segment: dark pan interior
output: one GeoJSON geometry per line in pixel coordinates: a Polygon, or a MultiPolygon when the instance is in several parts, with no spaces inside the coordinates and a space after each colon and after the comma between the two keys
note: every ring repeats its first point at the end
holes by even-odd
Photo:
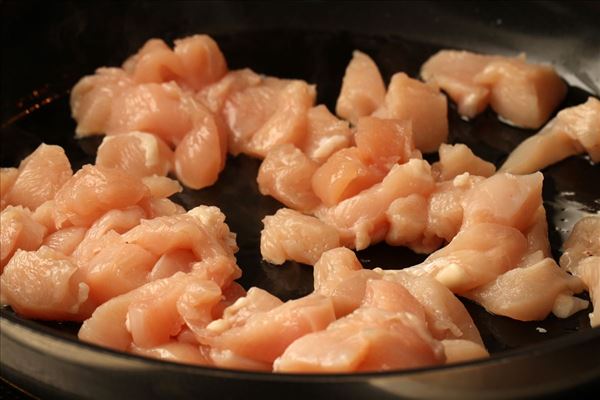
{"type": "MultiPolygon", "coordinates": [[[[590,3],[578,8],[559,3],[527,3],[516,12],[512,3],[490,4],[485,8],[469,3],[306,3],[176,3],[133,2],[120,5],[106,4],[84,7],[77,3],[62,3],[58,6],[40,10],[37,5],[10,3],[4,5],[3,26],[1,167],[14,166],[42,142],[63,145],[75,169],[93,161],[100,138],[76,140],[68,103],[68,90],[80,77],[103,65],[118,65],[150,37],[160,37],[168,40],[198,32],[213,34],[225,55],[231,69],[249,67],[258,72],[280,77],[304,79],[318,86],[318,101],[333,111],[345,68],[355,48],[370,54],[379,66],[387,82],[393,73],[403,71],[416,78],[422,63],[437,50],[448,47],[513,55],[525,50],[532,58],[556,64],[570,84],[567,96],[560,108],[584,102],[589,95],[599,95],[600,75],[597,53],[600,28],[591,23],[589,14],[599,16],[600,9],[590,3]],[[548,23],[563,21],[549,31],[548,23]],[[111,21],[109,28],[101,21],[111,21]],[[555,43],[545,47],[539,43],[555,43]]],[[[243,270],[242,286],[260,286],[283,299],[297,298],[312,291],[312,268],[291,262],[279,268],[260,260],[259,243],[262,218],[282,206],[274,199],[260,195],[255,180],[260,161],[243,156],[230,158],[216,185],[200,191],[186,190],[174,199],[187,208],[200,204],[216,205],[222,209],[232,230],[238,234],[238,262],[243,270]]],[[[546,169],[543,193],[548,219],[553,254],[558,257],[564,236],[580,214],[600,211],[600,166],[593,166],[585,156],[568,159],[546,169]]],[[[524,323],[492,315],[473,303],[464,301],[480,330],[486,345],[494,357],[501,358],[506,350],[522,348],[589,330],[588,309],[563,320],[551,316],[544,321],[524,323]]],[[[500,165],[513,148],[533,132],[501,124],[492,111],[487,111],[468,123],[459,118],[454,105],[449,104],[450,142],[466,143],[480,157],[500,165]]],[[[365,267],[402,268],[420,262],[424,257],[404,248],[379,244],[357,253],[365,267]]],[[[75,338],[78,325],[72,324],[26,322],[28,326],[59,337],[75,338]]],[[[1,316],[17,323],[25,323],[5,307],[1,316]]]]}

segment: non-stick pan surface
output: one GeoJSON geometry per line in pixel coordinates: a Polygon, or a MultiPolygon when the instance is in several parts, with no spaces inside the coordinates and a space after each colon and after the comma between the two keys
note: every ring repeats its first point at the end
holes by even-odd
{"type": "MultiPolygon", "coordinates": [[[[195,33],[213,34],[224,52],[231,69],[249,67],[258,72],[288,78],[301,78],[318,85],[318,101],[333,110],[344,70],[355,48],[370,54],[379,65],[386,80],[398,70],[417,77],[420,65],[437,50],[447,47],[510,55],[525,51],[532,60],[553,63],[571,86],[561,108],[581,103],[590,95],[600,95],[600,8],[592,3],[493,3],[365,2],[223,3],[143,2],[95,4],[63,3],[48,5],[9,2],[2,5],[2,111],[1,166],[14,166],[42,142],[63,145],[75,168],[93,161],[99,138],[76,140],[68,103],[68,90],[82,76],[103,65],[118,65],[152,36],[169,40],[195,33]]],[[[360,398],[427,397],[511,397],[561,393],[567,389],[592,390],[600,375],[600,329],[590,329],[586,310],[564,320],[552,317],[540,322],[523,323],[489,314],[475,304],[465,301],[492,356],[489,360],[423,370],[375,374],[310,376],[276,375],[184,366],[118,353],[76,341],[77,325],[26,321],[3,307],[0,328],[2,377],[45,397],[146,398],[154,396],[239,398],[270,397],[302,398],[318,396],[360,398]]],[[[187,208],[203,203],[221,207],[232,230],[238,234],[238,262],[244,273],[240,281],[246,288],[257,285],[284,299],[296,298],[312,291],[312,268],[291,262],[280,268],[261,261],[259,246],[261,219],[282,206],[271,198],[260,195],[255,182],[259,161],[242,156],[230,159],[217,184],[201,191],[186,190],[175,199],[187,208]]],[[[592,166],[586,157],[573,157],[546,169],[543,194],[548,216],[553,253],[559,255],[563,238],[579,215],[600,210],[600,166],[592,166]]],[[[533,132],[514,128],[499,122],[491,110],[469,122],[462,121],[451,103],[449,107],[450,142],[467,143],[478,155],[499,165],[511,150],[533,132]]],[[[357,254],[366,267],[402,268],[419,262],[423,257],[403,248],[377,245],[357,254]]]]}

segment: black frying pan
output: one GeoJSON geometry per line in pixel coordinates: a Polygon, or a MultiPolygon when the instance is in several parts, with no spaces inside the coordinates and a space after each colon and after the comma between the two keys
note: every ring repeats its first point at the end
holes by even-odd
{"type": "MultiPolygon", "coordinates": [[[[524,50],[532,60],[552,62],[571,86],[561,108],[581,103],[590,95],[600,95],[600,8],[597,3],[487,3],[421,2],[169,3],[139,2],[86,5],[71,2],[48,5],[10,2],[2,4],[1,166],[14,166],[42,142],[63,145],[75,168],[93,161],[99,138],[76,141],[68,104],[68,90],[83,75],[102,65],[118,65],[152,36],[169,40],[195,33],[209,33],[216,38],[232,68],[250,67],[256,71],[281,77],[305,79],[318,85],[318,101],[333,110],[345,67],[354,48],[372,55],[386,79],[399,70],[416,77],[421,64],[438,49],[448,47],[512,55],[524,50]]],[[[600,329],[590,329],[586,310],[564,320],[552,317],[540,322],[523,323],[491,315],[476,305],[465,301],[492,355],[491,359],[457,365],[391,373],[347,375],[277,375],[185,366],[124,354],[77,342],[75,324],[43,323],[22,319],[7,308],[0,310],[1,376],[40,397],[129,398],[133,397],[300,398],[314,397],[357,398],[434,397],[504,397],[573,394],[592,394],[600,377],[600,329]]],[[[243,270],[242,285],[261,287],[284,299],[296,298],[312,291],[312,269],[292,262],[278,268],[261,261],[258,245],[262,217],[282,206],[273,199],[259,195],[255,181],[259,161],[242,156],[229,159],[217,185],[201,191],[185,190],[176,200],[188,208],[201,204],[216,204],[226,213],[231,229],[238,233],[238,261],[243,270]]],[[[596,213],[600,208],[600,166],[593,166],[584,157],[572,157],[545,170],[544,195],[555,257],[578,209],[596,213]]],[[[451,142],[465,142],[480,156],[499,165],[511,149],[533,132],[502,125],[490,110],[468,123],[460,120],[452,103],[449,112],[451,142]]],[[[404,248],[377,245],[357,254],[366,267],[400,268],[417,263],[424,258],[404,248]]]]}

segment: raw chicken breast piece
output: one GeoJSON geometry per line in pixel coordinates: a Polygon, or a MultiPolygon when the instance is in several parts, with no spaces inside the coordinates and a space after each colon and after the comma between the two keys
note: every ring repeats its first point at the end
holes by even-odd
{"type": "Polygon", "coordinates": [[[373,164],[378,166],[387,171],[395,164],[401,164],[407,162],[411,157],[420,158],[419,154],[415,153],[411,122],[389,119],[382,119],[374,117],[361,117],[358,121],[355,137],[356,144],[361,159],[368,164],[373,164]]]}
{"type": "Polygon", "coordinates": [[[183,136],[176,148],[174,156],[174,168],[178,179],[185,185],[193,189],[198,189],[209,186],[215,183],[220,172],[225,166],[227,146],[227,135],[223,123],[218,116],[211,113],[197,102],[193,112],[194,124],[193,129],[183,136]]]}
{"type": "Polygon", "coordinates": [[[314,292],[327,297],[331,299],[335,310],[336,317],[341,317],[350,313],[359,307],[365,295],[367,280],[381,278],[378,274],[370,270],[363,268],[353,251],[343,247],[340,247],[324,252],[314,266],[314,292]]]}
{"type": "MultiPolygon", "coordinates": [[[[424,233],[427,226],[428,216],[428,200],[424,196],[416,194],[412,194],[406,197],[402,197],[397,199],[392,202],[386,211],[386,218],[390,226],[385,238],[386,243],[395,246],[403,245],[409,247],[415,251],[425,250],[423,251],[429,254],[429,248],[423,249],[424,233]]],[[[435,249],[442,243],[435,242],[435,249]]]]}
{"type": "Polygon", "coordinates": [[[251,287],[245,295],[239,298],[223,310],[223,314],[220,319],[217,319],[208,324],[205,329],[194,331],[200,339],[213,337],[221,334],[230,329],[243,326],[254,314],[267,312],[280,306],[284,303],[275,296],[264,290],[256,287],[251,287]]]}
{"type": "Polygon", "coordinates": [[[177,363],[206,366],[212,366],[213,363],[209,354],[209,349],[205,347],[194,345],[173,340],[167,343],[155,347],[149,348],[138,347],[133,344],[129,350],[131,353],[143,356],[177,363]]]}
{"type": "Polygon", "coordinates": [[[439,148],[439,153],[440,161],[432,164],[432,169],[439,178],[440,181],[450,180],[466,172],[472,175],[487,177],[492,176],[496,171],[495,165],[478,157],[464,144],[456,144],[452,145],[446,144],[441,144],[439,148]]]}
{"type": "Polygon", "coordinates": [[[445,97],[436,86],[427,84],[411,78],[403,73],[398,73],[392,76],[385,99],[385,105],[372,115],[379,117],[411,121],[414,143],[416,148],[425,153],[436,152],[440,145],[446,141],[448,134],[447,101],[445,97]]]}
{"type": "Polygon", "coordinates": [[[273,264],[282,265],[287,259],[310,265],[314,265],[325,251],[339,247],[339,236],[335,228],[328,225],[313,216],[304,215],[296,211],[284,208],[278,210],[273,216],[266,216],[263,220],[264,228],[261,232],[260,247],[263,259],[273,264]]]}
{"type": "Polygon", "coordinates": [[[445,362],[441,344],[430,336],[424,320],[410,311],[423,312],[419,305],[402,286],[392,282],[378,281],[368,281],[367,286],[367,296],[361,307],[352,313],[334,322],[323,331],[308,334],[295,341],[286,350],[274,363],[274,371],[279,372],[309,373],[314,372],[330,372],[378,371],[415,368],[440,364],[445,362]],[[389,302],[390,286],[402,290],[400,295],[397,290],[393,295],[401,297],[402,303],[389,302]]]}
{"type": "Polygon", "coordinates": [[[353,135],[351,130],[347,121],[341,120],[330,113],[326,106],[322,105],[318,105],[309,109],[307,115],[307,132],[300,145],[301,150],[311,159],[320,164],[324,162],[334,153],[339,150],[350,146],[353,142],[353,135]]]}
{"type": "Polygon", "coordinates": [[[119,209],[134,205],[149,195],[149,191],[139,178],[130,175],[120,170],[89,165],[85,165],[73,175],[56,194],[54,214],[57,227],[63,227],[67,222],[76,226],[89,226],[97,219],[107,211],[113,209],[119,209]]]}
{"type": "Polygon", "coordinates": [[[484,179],[484,178],[464,173],[449,181],[438,182],[433,193],[429,196],[428,205],[428,214],[427,225],[424,235],[424,251],[430,252],[436,249],[441,244],[438,239],[443,239],[443,241],[450,242],[460,230],[463,223],[464,212],[462,203],[466,195],[484,179]]]}
{"type": "Polygon", "coordinates": [[[193,114],[201,105],[194,99],[190,93],[185,92],[174,82],[160,84],[156,83],[150,83],[135,85],[125,89],[111,101],[112,108],[107,120],[104,132],[108,134],[120,134],[135,131],[147,132],[158,136],[168,144],[177,145],[193,127],[193,114]]]}
{"type": "Polygon", "coordinates": [[[46,320],[82,320],[91,314],[90,304],[86,303],[88,299],[88,287],[79,279],[77,266],[65,255],[44,246],[35,251],[18,250],[5,267],[0,279],[0,287],[3,299],[17,313],[26,318],[46,320]]]}
{"type": "Polygon", "coordinates": [[[546,124],[541,131],[525,140],[514,149],[499,171],[517,174],[525,174],[537,171],[573,155],[587,152],[595,163],[600,161],[600,101],[590,96],[586,103],[564,109],[558,113],[556,117],[546,124]]]}
{"type": "MultiPolygon", "coordinates": [[[[90,298],[97,304],[101,304],[119,295],[126,293],[143,285],[148,282],[148,275],[157,261],[158,257],[136,244],[126,242],[122,236],[111,230],[93,243],[97,245],[85,259],[77,258],[82,281],[88,285],[90,298]]],[[[91,247],[87,242],[87,249],[91,247]]]]}
{"type": "Polygon", "coordinates": [[[170,49],[165,42],[159,39],[149,39],[140,50],[123,63],[123,68],[137,83],[160,83],[174,80],[183,86],[197,91],[209,84],[217,81],[227,73],[226,61],[217,44],[213,39],[206,35],[195,35],[176,40],[174,50],[170,49]]]}
{"type": "Polygon", "coordinates": [[[551,257],[551,251],[548,233],[548,224],[546,218],[546,212],[544,207],[540,206],[534,215],[532,223],[528,229],[523,232],[526,237],[528,245],[526,253],[517,267],[525,267],[530,266],[548,257],[551,257]]]}
{"type": "Polygon", "coordinates": [[[154,175],[150,176],[146,176],[142,178],[142,182],[147,186],[150,191],[150,196],[157,200],[166,198],[171,196],[182,191],[183,190],[181,186],[178,181],[169,178],[164,176],[154,175]]]}
{"type": "Polygon", "coordinates": [[[4,209],[8,205],[5,199],[6,194],[7,194],[14,183],[15,182],[19,172],[17,168],[0,168],[0,211],[4,209]]]}
{"type": "Polygon", "coordinates": [[[569,237],[563,246],[564,252],[560,259],[560,263],[561,267],[579,277],[588,288],[593,305],[594,312],[590,314],[590,322],[592,327],[600,326],[600,216],[591,216],[583,218],[576,223],[569,237]]]}
{"type": "Polygon", "coordinates": [[[389,227],[389,223],[386,218],[386,210],[395,199],[413,194],[427,195],[432,192],[435,186],[429,164],[425,161],[417,159],[411,159],[407,163],[393,166],[382,182],[377,184],[353,197],[349,198],[330,208],[317,208],[315,215],[326,223],[335,227],[340,235],[341,243],[345,246],[360,250],[385,238],[389,227]]]}
{"type": "Polygon", "coordinates": [[[504,173],[500,173],[486,179],[478,184],[466,194],[462,202],[463,212],[463,228],[482,223],[493,223],[513,227],[523,232],[532,225],[536,212],[542,205],[542,192],[543,176],[540,172],[521,176],[504,173]]]}
{"type": "Polygon", "coordinates": [[[173,153],[166,143],[157,136],[143,132],[130,132],[125,134],[110,136],[106,136],[98,148],[96,158],[96,165],[108,168],[117,168],[137,177],[143,177],[155,175],[166,176],[171,169],[173,153]]]}
{"type": "Polygon", "coordinates": [[[384,280],[390,280],[402,284],[421,305],[425,313],[428,328],[434,338],[439,340],[454,339],[466,340],[484,346],[481,337],[470,315],[461,301],[447,288],[435,279],[427,276],[416,276],[404,270],[382,270],[377,268],[373,271],[380,274],[384,280]]]}
{"type": "Polygon", "coordinates": [[[213,89],[208,88],[209,92],[204,94],[211,109],[222,107],[221,114],[228,128],[229,136],[228,140],[230,152],[235,155],[246,151],[249,142],[255,133],[273,116],[277,109],[282,91],[291,81],[268,77],[261,77],[248,70],[240,70],[236,75],[230,74],[221,82],[215,84],[213,89]]]}
{"type": "Polygon", "coordinates": [[[202,210],[191,209],[188,213],[156,218],[149,220],[142,220],[140,224],[127,232],[122,236],[127,243],[138,244],[155,255],[159,256],[173,250],[180,249],[189,249],[201,260],[222,256],[233,258],[234,251],[238,251],[233,237],[224,221],[224,216],[220,221],[216,218],[207,221],[216,221],[215,226],[205,224],[202,218],[202,210]]]}
{"type": "Polygon", "coordinates": [[[87,230],[83,227],[67,227],[52,233],[48,235],[44,238],[43,245],[68,256],[72,254],[84,238],[87,230]]]}
{"type": "Polygon", "coordinates": [[[300,144],[306,134],[308,127],[307,115],[308,111],[314,104],[316,96],[316,90],[314,85],[310,85],[303,81],[293,81],[281,89],[274,113],[268,119],[251,137],[242,151],[251,156],[259,158],[264,158],[267,153],[279,145],[287,143],[296,144],[300,144]]]}
{"type": "Polygon", "coordinates": [[[457,104],[459,114],[464,117],[473,118],[484,110],[489,104],[490,91],[488,87],[474,82],[474,78],[495,57],[482,55],[465,51],[443,50],[430,57],[421,68],[421,75],[424,80],[438,85],[457,104]]]}
{"type": "Polygon", "coordinates": [[[464,51],[442,50],[431,57],[421,68],[421,75],[425,81],[439,85],[458,105],[458,111],[463,117],[472,118],[481,112],[490,104],[502,120],[516,126],[527,128],[538,128],[547,120],[566,94],[566,85],[551,67],[543,65],[526,63],[524,56],[516,57],[488,56],[464,51]]]}
{"type": "Polygon", "coordinates": [[[210,348],[210,357],[215,366],[222,368],[240,370],[257,371],[272,372],[272,363],[262,362],[254,360],[253,359],[241,356],[227,349],[222,349],[210,348]]]}
{"type": "Polygon", "coordinates": [[[256,86],[263,82],[263,77],[257,74],[249,68],[230,71],[220,80],[212,84],[207,86],[197,93],[197,97],[214,113],[221,113],[227,100],[237,92],[241,92],[247,88],[256,86]]]}
{"type": "Polygon", "coordinates": [[[551,66],[526,63],[524,56],[515,58],[495,58],[479,73],[473,78],[474,82],[491,88],[490,97],[490,104],[492,108],[499,116],[502,121],[518,127],[536,129],[540,127],[549,119],[551,115],[564,98],[567,91],[566,85],[551,66]]]}
{"type": "Polygon", "coordinates": [[[46,227],[37,222],[33,219],[29,210],[20,206],[7,206],[0,214],[0,223],[1,227],[0,234],[0,275],[4,267],[9,261],[15,252],[19,249],[30,251],[36,250],[41,246],[47,231],[46,227]]]}
{"type": "Polygon", "coordinates": [[[463,362],[489,357],[488,351],[480,344],[475,343],[471,341],[460,339],[446,339],[441,341],[444,348],[444,352],[446,357],[446,364],[449,364],[463,362]]]}
{"type": "Polygon", "coordinates": [[[91,135],[105,133],[107,130],[107,123],[111,115],[113,108],[113,101],[124,91],[134,86],[133,80],[121,68],[98,68],[93,75],[82,77],[71,91],[70,102],[72,116],[77,122],[76,132],[76,137],[83,137],[91,135]]]}
{"type": "Polygon", "coordinates": [[[261,194],[270,195],[288,207],[302,211],[309,211],[320,205],[320,200],[313,191],[312,184],[312,179],[318,167],[316,163],[309,158],[300,150],[291,144],[283,144],[268,152],[258,171],[257,181],[261,194]]]}
{"type": "Polygon", "coordinates": [[[459,234],[445,247],[432,254],[422,263],[404,270],[418,276],[426,275],[434,278],[455,293],[461,294],[492,281],[505,272],[516,267],[527,249],[527,241],[523,234],[516,229],[508,226],[489,223],[481,223],[461,230],[459,234]]]}
{"type": "Polygon", "coordinates": [[[354,124],[358,122],[359,117],[370,115],[383,104],[386,92],[383,79],[375,62],[367,55],[359,51],[353,51],[353,57],[345,72],[341,89],[340,94],[337,100],[336,110],[336,114],[354,124]]]}
{"type": "Polygon", "coordinates": [[[39,206],[45,202],[52,199],[66,182],[70,179],[73,174],[70,163],[63,150],[60,146],[41,144],[37,149],[22,161],[19,167],[18,175],[3,199],[7,204],[14,205],[21,205],[28,208],[33,211],[39,206]]]}
{"type": "Polygon", "coordinates": [[[313,294],[296,300],[289,301],[268,311],[254,313],[240,326],[233,327],[215,336],[203,338],[200,342],[221,350],[229,350],[235,354],[258,362],[271,363],[284,352],[287,347],[297,339],[309,333],[325,329],[336,318],[331,300],[320,295],[313,294]]]}
{"type": "Polygon", "coordinates": [[[314,173],[312,177],[312,188],[316,196],[322,201],[325,206],[333,206],[344,200],[353,196],[381,181],[387,172],[375,166],[369,165],[362,160],[360,153],[357,147],[350,147],[339,150],[333,154],[314,173]]]}
{"type": "Polygon", "coordinates": [[[522,321],[544,320],[551,311],[560,318],[565,318],[580,310],[587,308],[589,302],[571,296],[580,292],[585,288],[579,278],[572,276],[561,270],[553,259],[547,258],[536,264],[525,268],[515,268],[499,276],[494,280],[462,295],[483,306],[488,312],[522,321]]]}
{"type": "MultiPolygon", "coordinates": [[[[210,294],[219,290],[217,284],[205,280],[193,274],[177,273],[171,277],[150,282],[134,290],[114,298],[98,307],[91,316],[82,325],[78,335],[81,340],[117,350],[125,351],[133,344],[139,347],[155,347],[167,343],[181,331],[184,321],[178,306],[179,301],[189,289],[195,290],[199,287],[205,288],[210,294]]],[[[220,295],[213,300],[215,304],[220,300],[220,295]]],[[[211,307],[208,303],[202,307],[211,307]]]]}

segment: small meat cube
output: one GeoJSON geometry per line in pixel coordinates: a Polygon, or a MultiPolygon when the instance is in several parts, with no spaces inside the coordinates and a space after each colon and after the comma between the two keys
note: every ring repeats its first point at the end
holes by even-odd
{"type": "Polygon", "coordinates": [[[407,161],[416,155],[413,140],[411,122],[389,119],[382,119],[374,117],[361,117],[358,121],[355,139],[359,154],[362,160],[369,164],[374,164],[387,171],[396,163],[401,164],[407,161]]]}
{"type": "Polygon", "coordinates": [[[70,163],[64,151],[60,146],[41,144],[38,148],[21,162],[17,176],[7,193],[3,196],[3,200],[8,204],[13,205],[21,205],[28,208],[33,211],[43,203],[54,198],[54,197],[64,184],[70,179],[73,174],[70,163]]]}
{"type": "Polygon", "coordinates": [[[88,299],[88,287],[79,279],[77,266],[67,256],[44,246],[35,251],[28,251],[18,250],[6,266],[0,278],[0,288],[4,301],[23,317],[44,320],[81,320],[87,317],[91,312],[90,305],[85,303],[88,299]]]}
{"type": "Polygon", "coordinates": [[[143,356],[177,363],[207,366],[212,366],[213,363],[209,354],[209,349],[201,346],[181,342],[173,340],[167,343],[155,347],[147,348],[139,347],[132,345],[129,351],[135,354],[143,356]]]}
{"type": "Polygon", "coordinates": [[[458,111],[463,117],[472,118],[481,112],[490,104],[502,120],[513,125],[526,128],[538,128],[547,120],[566,94],[566,85],[551,67],[526,63],[524,56],[516,57],[487,56],[464,51],[442,50],[434,55],[422,66],[421,74],[425,81],[437,84],[458,104],[458,111]]]}
{"type": "Polygon", "coordinates": [[[4,209],[8,205],[5,199],[6,194],[7,194],[14,183],[15,182],[19,172],[17,168],[0,168],[0,211],[4,209]]]}
{"type": "Polygon", "coordinates": [[[322,296],[313,294],[296,300],[292,300],[265,312],[258,312],[250,316],[243,325],[233,327],[213,337],[204,338],[201,342],[221,350],[229,350],[235,354],[258,362],[271,363],[284,352],[287,347],[297,339],[307,334],[325,329],[329,324],[335,320],[335,316],[331,300],[322,296]]]}
{"type": "Polygon", "coordinates": [[[481,84],[491,88],[490,99],[490,104],[493,110],[500,116],[501,120],[515,126],[534,129],[541,127],[548,119],[566,95],[567,87],[552,67],[543,65],[527,63],[524,58],[510,58],[494,59],[478,74],[473,78],[475,83],[481,84]]]}
{"type": "Polygon", "coordinates": [[[556,117],[546,124],[542,130],[522,142],[509,156],[499,171],[517,174],[525,174],[537,171],[573,155],[580,154],[587,151],[593,162],[600,162],[600,101],[590,96],[586,103],[565,109],[559,112],[556,117]]]}
{"type": "Polygon", "coordinates": [[[47,231],[46,227],[40,224],[33,219],[29,210],[20,206],[7,206],[0,214],[0,223],[1,227],[0,234],[0,274],[15,252],[19,249],[31,251],[36,250],[41,246],[47,231]]]}
{"type": "Polygon", "coordinates": [[[367,55],[359,51],[353,51],[353,57],[348,66],[344,76],[340,94],[337,101],[336,110],[337,115],[348,120],[355,125],[358,121],[359,117],[370,115],[384,103],[385,93],[385,87],[383,79],[375,62],[367,55]]]}
{"type": "Polygon", "coordinates": [[[480,344],[475,343],[471,341],[460,339],[447,339],[441,341],[444,348],[444,352],[446,357],[446,364],[449,364],[462,362],[489,357],[488,351],[480,344]]]}
{"type": "Polygon", "coordinates": [[[123,68],[137,83],[160,83],[175,80],[180,84],[196,91],[211,83],[216,82],[228,72],[224,57],[215,41],[207,35],[194,35],[181,39],[175,40],[175,47],[172,51],[163,40],[157,39],[149,39],[138,52],[125,61],[123,68]]]}
{"type": "Polygon", "coordinates": [[[260,192],[264,195],[270,195],[288,207],[302,211],[310,211],[319,205],[320,201],[313,191],[312,184],[313,177],[318,167],[316,163],[310,159],[300,150],[291,144],[283,144],[270,151],[262,162],[258,172],[257,180],[260,192]]]}
{"type": "Polygon", "coordinates": [[[84,238],[87,230],[83,227],[67,227],[50,234],[44,238],[43,245],[48,247],[65,255],[71,255],[84,238]]]}
{"type": "Polygon", "coordinates": [[[406,164],[394,165],[383,181],[360,193],[343,201],[332,207],[316,209],[316,216],[326,223],[335,227],[338,231],[342,244],[359,250],[384,239],[389,228],[389,223],[386,218],[386,212],[392,202],[399,197],[403,197],[413,194],[427,195],[432,192],[435,186],[429,165],[425,160],[411,159],[406,164]]]}
{"type": "Polygon", "coordinates": [[[311,216],[304,215],[296,211],[288,209],[279,209],[274,216],[266,216],[263,220],[264,228],[261,232],[260,244],[261,254],[264,259],[272,264],[281,265],[287,260],[291,260],[310,265],[314,265],[321,256],[323,252],[339,246],[339,237],[336,229],[311,216]]]}
{"type": "Polygon", "coordinates": [[[492,281],[501,274],[516,267],[527,249],[527,241],[521,232],[509,226],[486,223],[481,223],[464,229],[445,247],[432,254],[421,264],[405,269],[405,270],[418,276],[426,275],[434,278],[455,293],[461,294],[492,281]]]}
{"type": "Polygon", "coordinates": [[[58,227],[62,227],[66,222],[78,226],[89,226],[108,210],[124,208],[136,204],[141,200],[149,195],[149,191],[139,178],[134,177],[120,170],[89,165],[85,165],[66,182],[60,190],[56,193],[54,215],[58,227]]]}
{"type": "Polygon", "coordinates": [[[473,118],[488,107],[490,95],[490,89],[483,85],[476,83],[473,78],[486,67],[494,57],[481,55],[465,51],[442,50],[428,59],[421,69],[421,76],[427,82],[434,83],[447,93],[458,106],[458,111],[461,116],[468,118],[473,118]]]}
{"type": "Polygon", "coordinates": [[[308,334],[292,343],[274,363],[274,371],[279,372],[312,373],[332,373],[366,371],[380,371],[405,369],[436,365],[443,363],[445,359],[441,344],[430,336],[425,325],[425,321],[410,313],[389,311],[364,305],[349,315],[334,322],[324,331],[308,334]]]}
{"type": "Polygon", "coordinates": [[[596,216],[591,216],[580,219],[575,225],[569,237],[563,246],[564,252],[560,259],[560,264],[562,268],[580,278],[587,287],[594,307],[594,312],[590,314],[590,322],[592,327],[600,326],[600,217],[596,216]]]}
{"type": "Polygon", "coordinates": [[[185,185],[193,189],[198,189],[212,185],[217,181],[219,173],[225,167],[227,146],[227,134],[223,124],[219,117],[211,114],[208,110],[198,104],[194,114],[194,127],[182,137],[176,148],[174,155],[174,168],[178,179],[185,185]]]}
{"type": "Polygon", "coordinates": [[[522,321],[544,320],[552,310],[560,318],[565,318],[578,311],[587,308],[588,302],[571,296],[572,294],[581,292],[584,288],[583,284],[579,278],[572,276],[561,270],[553,259],[547,258],[536,264],[525,268],[515,268],[500,275],[492,281],[462,295],[483,306],[489,312],[522,321]],[[563,312],[564,306],[559,303],[569,301],[575,306],[563,312]],[[571,300],[564,299],[569,296],[571,300]]]}
{"type": "Polygon", "coordinates": [[[353,196],[381,181],[385,175],[385,171],[375,166],[369,165],[362,160],[360,153],[357,147],[348,147],[340,150],[336,152],[323,164],[314,172],[312,179],[312,189],[325,206],[333,206],[344,200],[353,196]]]}
{"type": "Polygon", "coordinates": [[[478,157],[464,144],[454,144],[456,145],[441,144],[439,150],[440,161],[432,165],[433,172],[439,175],[439,180],[443,181],[452,179],[466,172],[472,175],[487,177],[492,176],[496,171],[495,165],[478,157]]]}
{"type": "Polygon", "coordinates": [[[416,148],[425,153],[435,152],[446,140],[448,135],[447,100],[437,87],[412,79],[402,72],[393,75],[387,91],[384,106],[374,114],[374,116],[411,121],[414,143],[416,148]]]}
{"type": "Polygon", "coordinates": [[[143,177],[155,175],[165,176],[171,169],[173,154],[169,147],[158,137],[148,133],[140,132],[130,132],[130,133],[105,137],[97,150],[96,165],[108,168],[117,168],[137,177],[143,177]]]}
{"type": "Polygon", "coordinates": [[[376,269],[373,271],[381,275],[383,279],[401,283],[421,305],[425,313],[428,328],[434,338],[439,340],[454,339],[466,340],[484,346],[481,337],[470,315],[461,301],[447,288],[435,279],[427,276],[416,276],[404,270],[387,270],[376,269]]]}
{"type": "Polygon", "coordinates": [[[270,117],[252,136],[248,142],[244,152],[254,157],[263,158],[273,149],[278,145],[286,143],[297,144],[301,143],[308,129],[307,112],[314,104],[316,96],[316,90],[314,85],[309,85],[305,82],[301,81],[293,81],[282,89],[275,111],[270,117]]]}
{"type": "Polygon", "coordinates": [[[79,80],[71,91],[70,102],[72,117],[76,120],[77,124],[75,132],[77,137],[83,137],[107,132],[107,123],[111,115],[113,108],[113,101],[124,91],[134,86],[133,80],[121,68],[100,68],[96,70],[94,75],[86,76],[79,80]]]}
{"type": "Polygon", "coordinates": [[[339,150],[350,146],[353,141],[353,135],[350,129],[348,122],[337,118],[323,105],[319,105],[308,110],[307,116],[308,122],[307,132],[305,137],[300,146],[303,152],[311,159],[320,164],[324,162],[334,153],[339,150]]]}
{"type": "Polygon", "coordinates": [[[532,225],[535,214],[542,204],[542,192],[543,176],[540,172],[521,176],[504,173],[500,173],[484,180],[468,192],[463,199],[462,205],[464,210],[463,227],[467,227],[484,222],[500,224],[513,227],[523,232],[532,225]]]}
{"type": "Polygon", "coordinates": [[[354,252],[346,248],[340,247],[324,252],[320,258],[314,266],[314,291],[331,299],[335,310],[336,317],[341,317],[350,313],[359,307],[365,295],[367,281],[371,279],[380,279],[379,275],[371,270],[363,269],[354,252]]]}

